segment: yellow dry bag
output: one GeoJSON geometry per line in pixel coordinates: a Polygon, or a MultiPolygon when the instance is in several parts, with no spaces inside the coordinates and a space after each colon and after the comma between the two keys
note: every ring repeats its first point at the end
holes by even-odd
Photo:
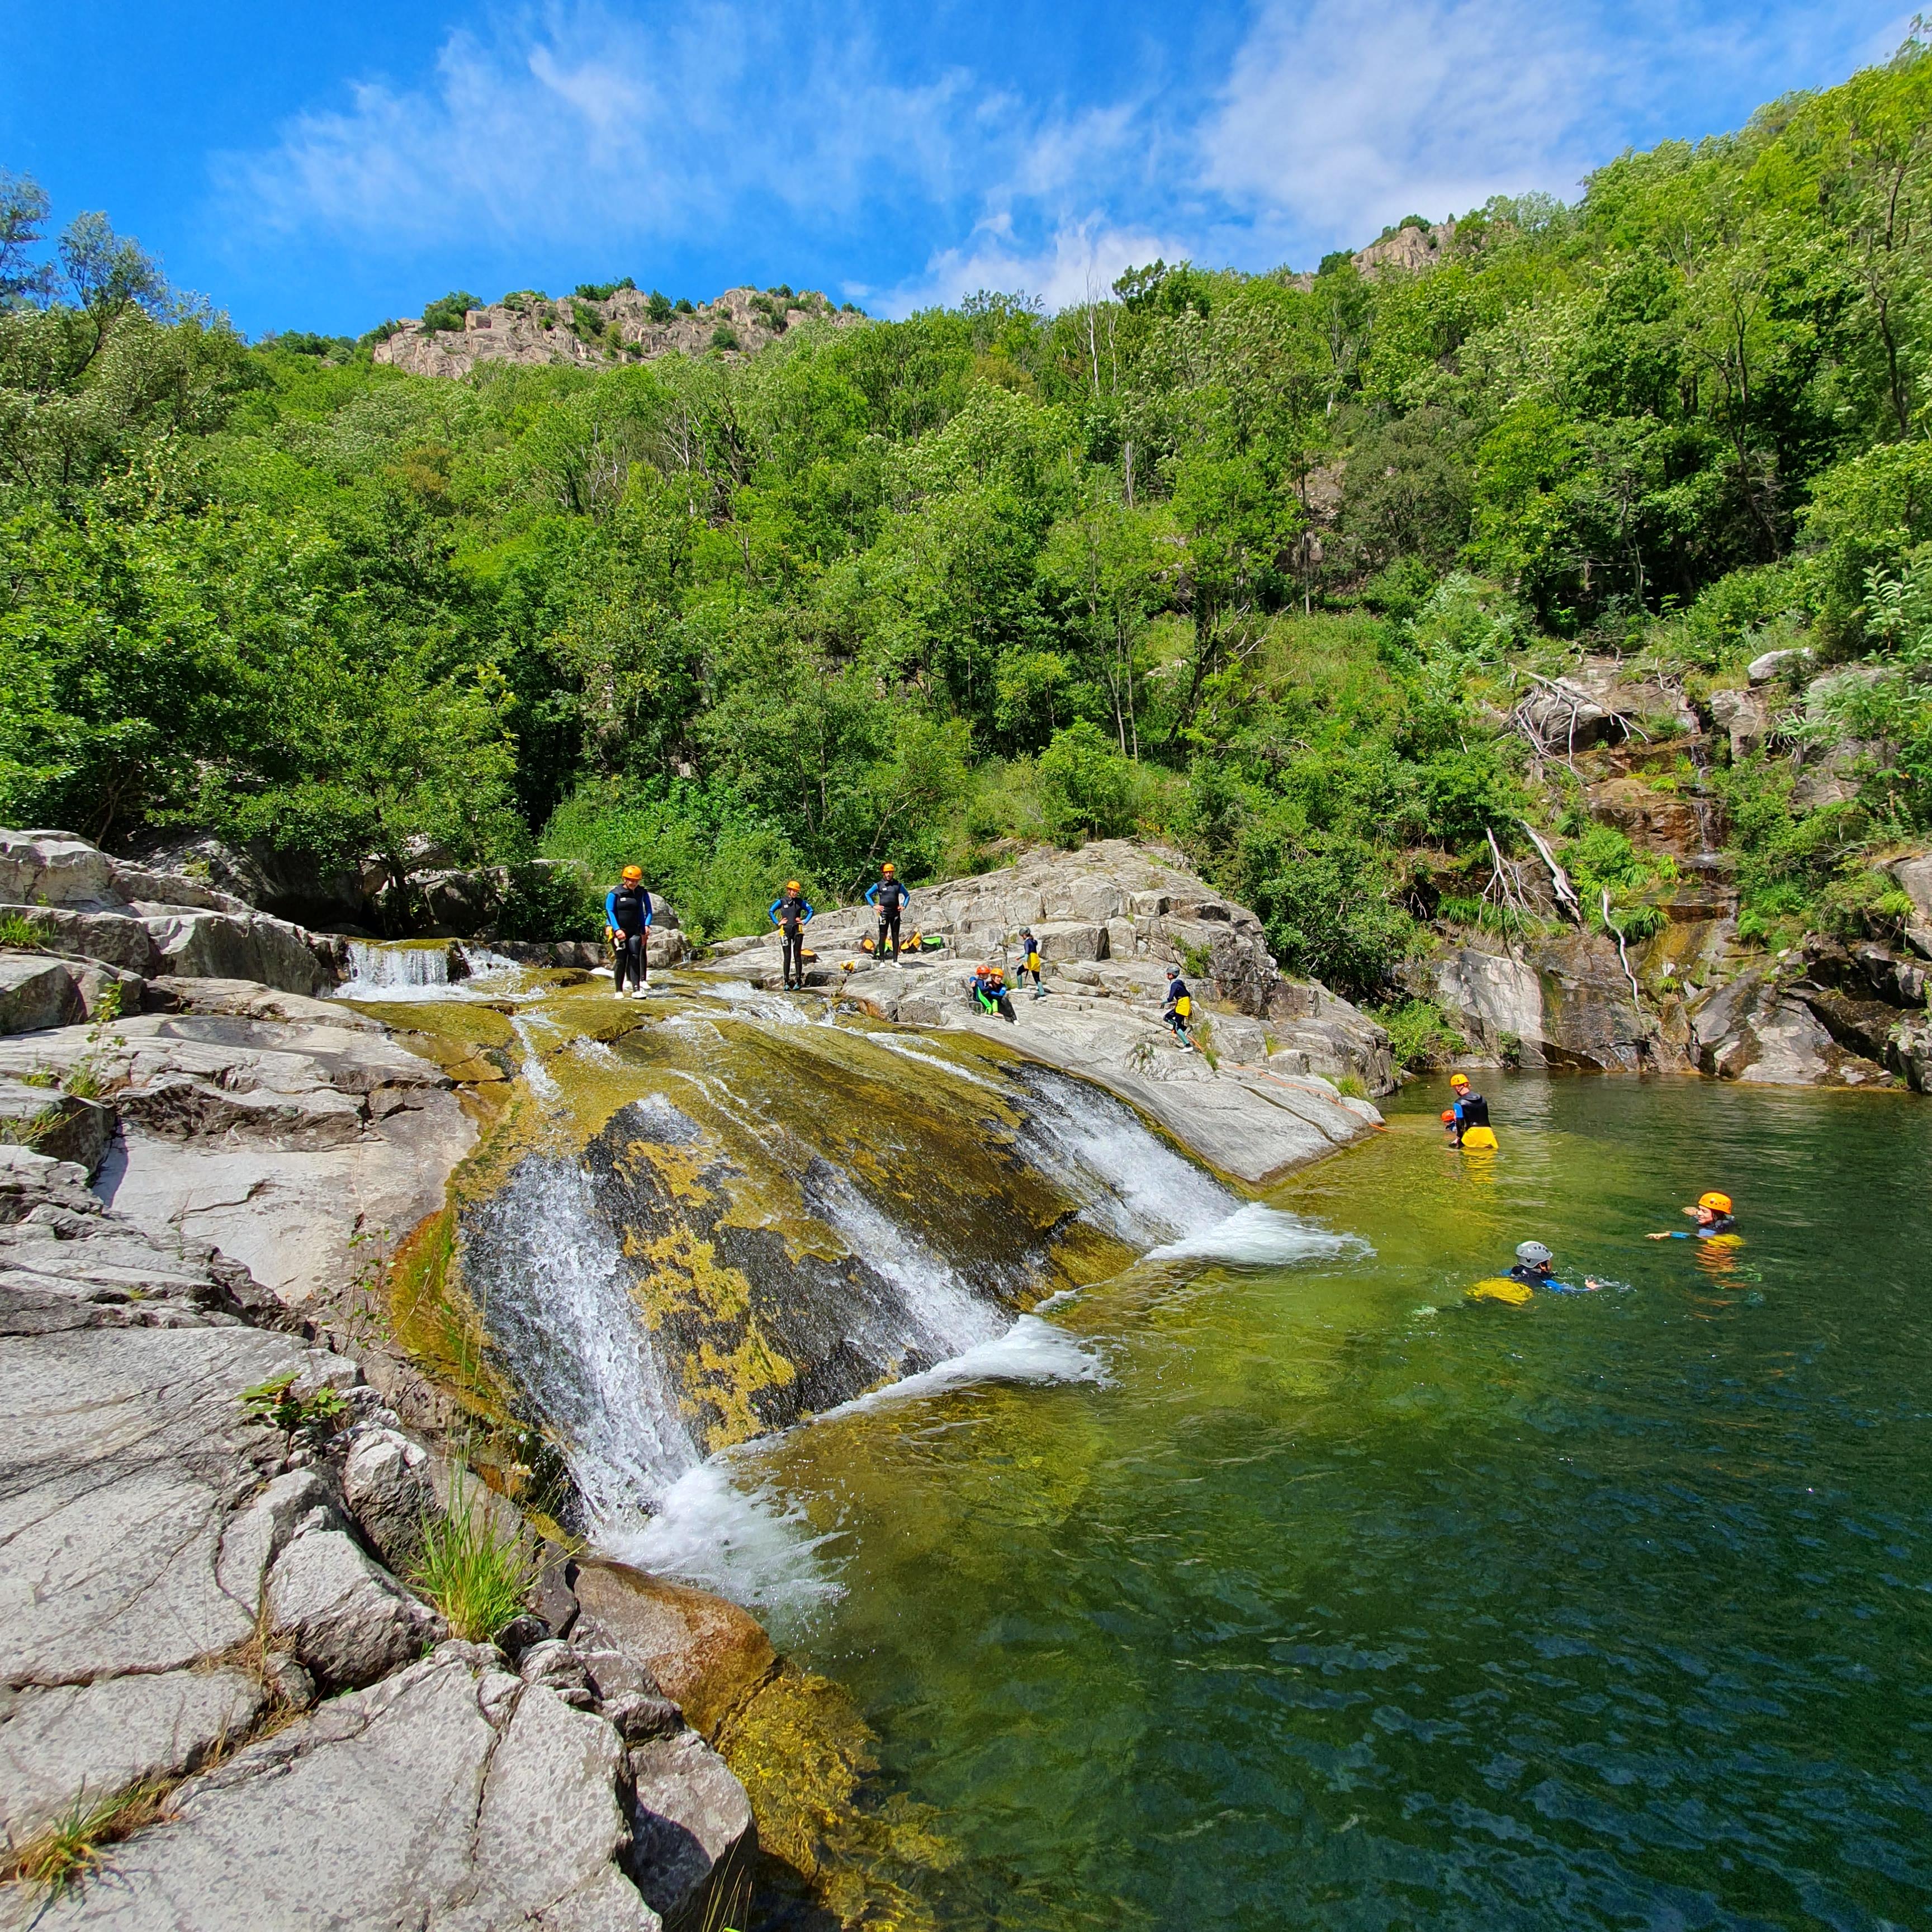
{"type": "Polygon", "coordinates": [[[1478,1125],[1466,1129],[1462,1136],[1460,1144],[1465,1150],[1492,1151],[1496,1150],[1498,1144],[1492,1130],[1487,1126],[1478,1125]]]}
{"type": "Polygon", "coordinates": [[[1175,1002],[1175,1011],[1178,1016],[1184,1019],[1189,1018],[1191,1013],[1191,1000],[1187,995],[1183,995],[1175,1002]]]}

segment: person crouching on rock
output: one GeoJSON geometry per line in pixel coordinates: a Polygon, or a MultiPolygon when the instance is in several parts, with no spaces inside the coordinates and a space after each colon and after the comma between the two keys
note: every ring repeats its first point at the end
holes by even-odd
{"type": "Polygon", "coordinates": [[[802,896],[800,881],[788,880],[783,893],[768,909],[768,914],[781,934],[784,986],[785,990],[803,989],[802,940],[804,928],[814,916],[814,909],[802,896]]]}
{"type": "Polygon", "coordinates": [[[866,902],[874,907],[879,920],[874,957],[883,960],[890,933],[892,959],[897,964],[900,950],[900,923],[902,909],[909,902],[910,893],[897,880],[893,864],[888,861],[881,866],[881,878],[866,892],[866,902]]]}
{"type": "Polygon", "coordinates": [[[1456,1145],[1474,1150],[1495,1150],[1498,1144],[1491,1126],[1486,1100],[1472,1088],[1467,1077],[1460,1072],[1451,1076],[1450,1084],[1454,1104],[1448,1129],[1456,1145]]]}
{"type": "Polygon", "coordinates": [[[969,985],[976,1007],[989,1016],[997,1015],[1012,1022],[1016,1019],[1002,968],[984,962],[976,968],[969,985]]]}
{"type": "Polygon", "coordinates": [[[1192,1006],[1191,996],[1178,968],[1169,967],[1167,970],[1167,986],[1162,1016],[1184,1049],[1190,1052],[1198,1050],[1192,1040],[1190,1028],[1192,1006]]]}
{"type": "Polygon", "coordinates": [[[1016,975],[1017,982],[1023,983],[1027,976],[1030,974],[1034,983],[1032,996],[1036,999],[1046,997],[1042,978],[1042,961],[1036,937],[1030,928],[1023,928],[1019,937],[1021,962],[1016,975]]]}
{"type": "Polygon", "coordinates": [[[632,997],[644,997],[646,990],[648,935],[654,911],[650,893],[644,888],[642,868],[634,865],[624,868],[620,884],[607,895],[605,908],[608,937],[613,949],[615,998],[624,998],[627,971],[632,982],[632,997]]]}

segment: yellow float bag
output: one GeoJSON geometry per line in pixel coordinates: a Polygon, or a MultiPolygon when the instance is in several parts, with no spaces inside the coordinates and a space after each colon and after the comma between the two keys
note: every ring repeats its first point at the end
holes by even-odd
{"type": "Polygon", "coordinates": [[[1025,970],[1037,974],[1040,968],[1040,956],[1035,951],[1027,955],[1025,961],[1025,970]]]}
{"type": "Polygon", "coordinates": [[[1514,1305],[1520,1305],[1531,1300],[1534,1291],[1528,1285],[1506,1276],[1490,1278],[1477,1283],[1466,1292],[1468,1299],[1493,1299],[1514,1305]]]}
{"type": "Polygon", "coordinates": [[[1184,1020],[1191,1016],[1191,1000],[1189,996],[1183,995],[1175,1002],[1175,1011],[1178,1016],[1184,1020]]]}
{"type": "Polygon", "coordinates": [[[1486,1126],[1479,1125],[1468,1128],[1463,1133],[1460,1144],[1466,1150],[1496,1150],[1498,1144],[1492,1130],[1486,1126]]]}

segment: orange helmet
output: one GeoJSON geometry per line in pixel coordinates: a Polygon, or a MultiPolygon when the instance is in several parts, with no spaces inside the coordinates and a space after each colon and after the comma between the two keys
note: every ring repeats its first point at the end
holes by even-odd
{"type": "Polygon", "coordinates": [[[887,861],[883,863],[881,868],[883,874],[891,877],[894,873],[895,868],[892,862],[887,861]]]}
{"type": "Polygon", "coordinates": [[[1451,1075],[1450,1083],[1453,1088],[1468,1088],[1469,1082],[1466,1076],[1459,1072],[1451,1075]]]}
{"type": "Polygon", "coordinates": [[[1700,1208],[1709,1210],[1718,1214],[1728,1215],[1732,1212],[1732,1202],[1730,1196],[1720,1192],[1710,1191],[1701,1195],[1696,1205],[1700,1208]]]}
{"type": "Polygon", "coordinates": [[[1446,1125],[1453,1124],[1456,1118],[1454,1109],[1443,1110],[1440,1117],[1442,1123],[1446,1125]]]}
{"type": "Polygon", "coordinates": [[[801,888],[799,880],[793,880],[787,882],[785,890],[788,894],[796,895],[800,892],[801,888]]]}
{"type": "Polygon", "coordinates": [[[634,884],[641,882],[643,877],[641,868],[634,864],[624,868],[621,875],[623,880],[627,883],[634,884]]]}

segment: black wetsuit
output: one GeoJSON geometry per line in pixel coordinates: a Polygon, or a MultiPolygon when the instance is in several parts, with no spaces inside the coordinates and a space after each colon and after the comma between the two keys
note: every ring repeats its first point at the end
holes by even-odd
{"type": "Polygon", "coordinates": [[[636,988],[641,991],[647,983],[647,932],[653,912],[650,895],[641,884],[621,884],[606,898],[607,915],[619,934],[614,962],[615,990],[624,991],[627,970],[636,988]]]}
{"type": "Polygon", "coordinates": [[[802,942],[804,926],[813,915],[813,908],[802,895],[788,895],[775,902],[769,914],[777,922],[782,939],[782,975],[785,989],[803,986],[802,942]]]}
{"type": "Polygon", "coordinates": [[[1455,1140],[1460,1147],[1466,1130],[1477,1126],[1489,1127],[1491,1124],[1486,1101],[1484,1097],[1472,1090],[1462,1096],[1456,1102],[1455,1140]]]}
{"type": "Polygon", "coordinates": [[[1178,1003],[1184,998],[1190,998],[1184,980],[1177,978],[1168,982],[1162,1017],[1178,1039],[1184,1044],[1191,1044],[1188,1019],[1178,1011],[1178,1003]]]}
{"type": "Polygon", "coordinates": [[[899,957],[901,912],[910,898],[910,892],[896,878],[883,879],[867,891],[867,902],[873,905],[879,917],[874,956],[880,959],[885,956],[887,939],[890,934],[892,958],[896,963],[899,957]]]}

